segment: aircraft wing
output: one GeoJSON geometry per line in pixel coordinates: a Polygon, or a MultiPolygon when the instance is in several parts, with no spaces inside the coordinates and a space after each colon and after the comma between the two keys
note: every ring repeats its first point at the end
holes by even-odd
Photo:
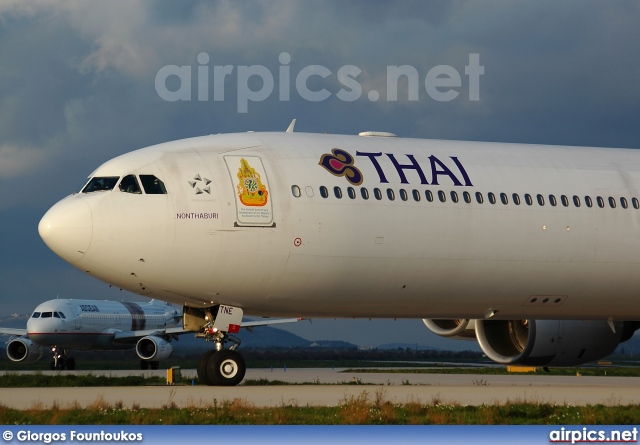
{"type": "Polygon", "coordinates": [[[9,335],[22,336],[27,335],[27,330],[25,329],[11,328],[1,328],[0,326],[0,335],[9,335]]]}
{"type": "MultiPolygon", "coordinates": [[[[195,331],[186,330],[181,327],[171,327],[171,328],[128,331],[117,331],[114,335],[114,341],[124,343],[131,342],[146,336],[166,336],[164,335],[175,336],[190,333],[195,333],[195,331]]],[[[290,318],[288,319],[266,319],[251,321],[243,321],[241,324],[241,328],[245,328],[251,332],[254,327],[297,322],[304,319],[298,318],[290,318]]]]}

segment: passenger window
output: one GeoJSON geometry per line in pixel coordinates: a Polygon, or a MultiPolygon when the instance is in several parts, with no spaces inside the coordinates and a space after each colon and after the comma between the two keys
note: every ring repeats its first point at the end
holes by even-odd
{"type": "Polygon", "coordinates": [[[320,193],[323,198],[328,198],[329,194],[328,195],[328,190],[325,186],[321,186],[320,189],[320,193]]]}
{"type": "Polygon", "coordinates": [[[367,189],[363,187],[362,189],[361,187],[361,195],[364,200],[368,200],[369,198],[369,193],[367,189]]]}
{"type": "Polygon", "coordinates": [[[481,192],[476,192],[475,196],[476,198],[477,203],[482,204],[484,200],[481,192]]]}
{"type": "Polygon", "coordinates": [[[563,206],[568,207],[569,205],[569,201],[566,195],[561,195],[561,201],[563,205],[563,206]]]}
{"type": "Polygon", "coordinates": [[[628,203],[626,199],[627,198],[622,197],[620,199],[620,203],[621,205],[624,209],[628,208],[628,203]]]}
{"type": "Polygon", "coordinates": [[[495,204],[496,202],[496,198],[494,194],[495,193],[489,192],[488,195],[489,202],[492,204],[495,204]]]}
{"type": "Polygon", "coordinates": [[[306,186],[305,189],[306,194],[308,197],[312,197],[314,196],[313,187],[309,186],[306,186]]]}
{"type": "Polygon", "coordinates": [[[348,195],[351,199],[355,199],[356,197],[356,193],[354,188],[352,187],[348,187],[347,189],[348,195]]]}
{"type": "Polygon", "coordinates": [[[146,194],[167,194],[167,192],[163,182],[160,179],[153,175],[140,175],[140,179],[142,183],[144,190],[146,194]]]}
{"type": "Polygon", "coordinates": [[[505,205],[509,204],[508,203],[508,198],[506,194],[505,193],[501,193],[500,196],[501,202],[505,205]]]}
{"type": "Polygon", "coordinates": [[[408,195],[405,189],[400,189],[399,194],[400,192],[400,196],[403,201],[407,201],[408,199],[408,195]]]}
{"type": "Polygon", "coordinates": [[[438,190],[438,196],[440,201],[444,203],[445,201],[446,203],[446,193],[445,195],[444,191],[440,190],[439,192],[438,190]]]}
{"type": "Polygon", "coordinates": [[[126,193],[141,194],[142,192],[139,185],[135,175],[126,175],[122,180],[119,185],[119,190],[126,193]]]}
{"type": "Polygon", "coordinates": [[[382,200],[382,193],[380,189],[376,188],[374,188],[374,195],[377,200],[382,200]]]}
{"type": "Polygon", "coordinates": [[[426,198],[428,202],[433,202],[433,195],[431,191],[430,190],[426,190],[425,193],[426,198]]]}
{"type": "Polygon", "coordinates": [[[396,200],[395,199],[395,194],[393,190],[389,188],[387,190],[387,196],[390,201],[396,200]]]}
{"type": "Polygon", "coordinates": [[[610,207],[612,208],[616,208],[616,202],[614,198],[613,197],[609,197],[608,199],[610,207]]]}
{"type": "Polygon", "coordinates": [[[640,209],[640,202],[636,197],[632,198],[632,204],[635,209],[640,209]]]}
{"type": "Polygon", "coordinates": [[[549,201],[552,206],[556,206],[557,205],[557,201],[554,195],[549,195],[549,201]]]}
{"type": "MultiPolygon", "coordinates": [[[[300,186],[294,185],[291,188],[293,196],[297,198],[301,196],[301,191],[299,187],[300,186]]],[[[122,184],[121,182],[121,186],[122,188],[122,184]]],[[[124,183],[124,178],[123,181],[124,183]]]]}
{"type": "Polygon", "coordinates": [[[417,202],[419,202],[421,200],[421,196],[419,191],[414,189],[412,192],[413,199],[417,202]]]}
{"type": "Polygon", "coordinates": [[[585,203],[587,206],[587,207],[591,208],[593,204],[591,199],[590,196],[585,196],[585,203]]]}
{"type": "Polygon", "coordinates": [[[573,198],[573,200],[575,207],[579,207],[581,206],[580,199],[578,196],[574,195],[573,198]]]}
{"type": "Polygon", "coordinates": [[[470,193],[465,191],[463,194],[463,198],[466,203],[471,203],[471,198],[470,193]]]}
{"type": "Polygon", "coordinates": [[[341,199],[342,197],[342,191],[340,187],[339,186],[335,186],[334,189],[334,194],[336,198],[341,199]]]}
{"type": "Polygon", "coordinates": [[[108,177],[96,177],[92,178],[82,191],[82,193],[88,193],[100,191],[108,191],[113,189],[120,178],[116,176],[110,176],[108,177]]]}
{"type": "Polygon", "coordinates": [[[525,194],[525,201],[527,205],[531,206],[533,204],[533,200],[531,195],[529,194],[525,194]]]}
{"type": "Polygon", "coordinates": [[[544,198],[543,195],[539,194],[537,196],[537,201],[540,206],[544,206],[545,204],[544,198]]]}
{"type": "Polygon", "coordinates": [[[457,192],[453,191],[450,192],[451,200],[455,203],[457,203],[459,201],[458,197],[457,192]]]}
{"type": "Polygon", "coordinates": [[[598,196],[597,199],[598,206],[601,208],[604,208],[605,204],[604,203],[604,199],[602,197],[598,196]]]}
{"type": "Polygon", "coordinates": [[[512,199],[515,205],[520,205],[520,199],[518,194],[514,193],[512,195],[512,199]]]}

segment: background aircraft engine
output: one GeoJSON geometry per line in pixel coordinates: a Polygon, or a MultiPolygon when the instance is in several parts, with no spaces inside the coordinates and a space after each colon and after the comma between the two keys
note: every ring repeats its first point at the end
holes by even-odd
{"type": "Polygon", "coordinates": [[[620,343],[629,339],[638,327],[635,322],[614,322],[615,333],[606,321],[544,320],[476,320],[476,335],[481,348],[488,358],[498,363],[534,366],[576,366],[606,357],[611,354],[620,343]]]}
{"type": "Polygon", "coordinates": [[[173,349],[171,344],[167,341],[159,337],[151,336],[141,338],[136,345],[136,352],[141,359],[146,360],[152,360],[157,361],[167,359],[171,354],[173,349]]]}
{"type": "Polygon", "coordinates": [[[430,331],[440,336],[456,339],[472,340],[476,340],[475,325],[475,321],[467,319],[423,319],[422,321],[430,331]]]}
{"type": "Polygon", "coordinates": [[[43,350],[41,346],[34,343],[30,340],[28,338],[20,337],[9,342],[6,350],[8,358],[14,362],[31,363],[38,361],[43,356],[43,350]]]}

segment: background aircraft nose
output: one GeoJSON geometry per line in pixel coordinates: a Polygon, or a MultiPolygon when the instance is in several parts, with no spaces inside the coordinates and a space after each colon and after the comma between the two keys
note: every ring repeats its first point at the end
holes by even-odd
{"type": "Polygon", "coordinates": [[[92,237],[92,220],[91,209],[84,200],[77,196],[72,196],[57,203],[44,215],[39,224],[38,229],[40,236],[48,247],[63,259],[71,263],[78,261],[84,256],[90,245],[92,237]]]}

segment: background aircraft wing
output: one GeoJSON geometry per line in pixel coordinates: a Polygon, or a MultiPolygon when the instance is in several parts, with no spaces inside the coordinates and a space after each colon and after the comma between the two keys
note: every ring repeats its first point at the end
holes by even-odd
{"type": "MultiPolygon", "coordinates": [[[[190,333],[195,333],[195,331],[186,330],[181,327],[171,327],[171,328],[130,331],[117,331],[114,335],[114,341],[124,343],[136,341],[142,337],[151,336],[175,336],[190,333]]],[[[266,319],[250,321],[244,321],[241,323],[241,327],[251,331],[254,327],[278,324],[291,323],[297,322],[303,320],[302,318],[290,318],[288,319],[266,319]]]]}
{"type": "Polygon", "coordinates": [[[27,331],[26,329],[8,328],[1,328],[0,326],[0,335],[9,335],[22,336],[27,335],[27,331]]]}

